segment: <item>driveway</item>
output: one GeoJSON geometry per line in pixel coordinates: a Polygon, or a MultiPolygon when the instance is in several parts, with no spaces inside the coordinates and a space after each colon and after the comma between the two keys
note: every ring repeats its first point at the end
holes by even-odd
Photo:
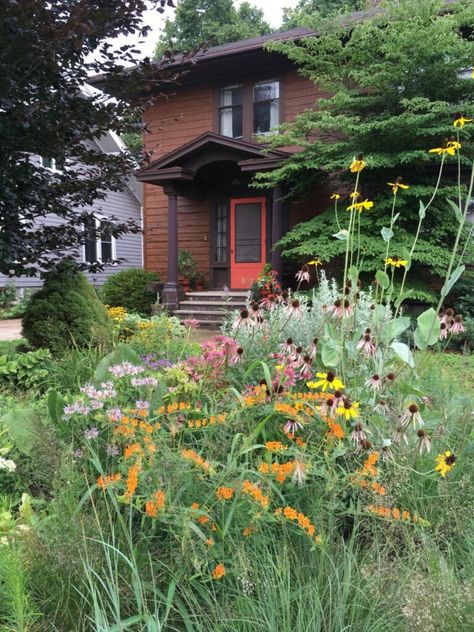
{"type": "Polygon", "coordinates": [[[19,339],[21,338],[21,319],[12,319],[10,320],[0,320],[0,341],[5,341],[19,339]]]}

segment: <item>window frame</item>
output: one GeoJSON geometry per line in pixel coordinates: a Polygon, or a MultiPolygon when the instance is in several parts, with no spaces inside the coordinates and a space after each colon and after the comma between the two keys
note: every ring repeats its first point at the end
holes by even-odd
{"type": "Polygon", "coordinates": [[[264,136],[275,133],[276,126],[265,132],[255,132],[255,107],[257,104],[277,102],[278,108],[278,121],[277,126],[281,124],[281,80],[277,78],[272,78],[270,79],[266,79],[253,82],[252,87],[252,132],[253,136],[264,136]],[[275,98],[257,101],[255,99],[255,90],[256,86],[264,84],[272,84],[276,83],[278,86],[278,98],[275,98]]]}
{"type": "Polygon", "coordinates": [[[64,164],[62,168],[57,168],[57,159],[55,158],[49,158],[45,156],[41,155],[39,155],[39,160],[41,168],[46,169],[54,173],[59,173],[59,174],[63,173],[66,169],[66,159],[64,159],[64,164]],[[51,163],[50,166],[46,166],[43,162],[45,159],[50,160],[51,163]]]}
{"type": "Polygon", "coordinates": [[[218,87],[217,94],[217,125],[218,133],[223,136],[239,140],[244,138],[244,115],[245,107],[244,109],[245,89],[243,83],[236,83],[232,84],[228,84],[218,87]],[[224,110],[231,110],[233,119],[234,111],[234,110],[240,107],[241,115],[241,124],[242,132],[240,136],[227,136],[221,132],[221,112],[224,110]],[[229,90],[239,88],[242,90],[242,103],[239,105],[225,105],[221,106],[220,102],[221,94],[224,90],[229,90]]]}
{"type": "MultiPolygon", "coordinates": [[[[97,263],[104,264],[117,265],[117,248],[116,250],[117,240],[112,234],[110,237],[110,242],[104,242],[111,244],[111,257],[110,261],[102,261],[102,247],[103,239],[98,232],[97,238],[95,241],[95,253],[98,255],[94,261],[88,261],[86,257],[86,239],[82,245],[82,257],[83,263],[92,264],[97,263]]],[[[101,223],[106,222],[112,224],[111,220],[105,215],[94,214],[93,217],[96,227],[96,231],[99,231],[101,223]]],[[[84,223],[83,228],[84,233],[86,232],[87,228],[84,223]]]]}
{"type": "Polygon", "coordinates": [[[254,133],[254,102],[253,100],[254,86],[262,83],[277,82],[279,86],[278,111],[278,121],[277,125],[282,125],[284,117],[284,110],[283,106],[284,98],[284,76],[258,79],[244,80],[239,83],[238,80],[234,83],[221,83],[216,86],[215,91],[214,128],[217,134],[223,135],[220,130],[220,96],[221,90],[233,86],[241,85],[243,89],[242,116],[242,137],[224,137],[253,142],[257,136],[264,136],[279,132],[274,128],[268,132],[258,133],[254,133]]]}

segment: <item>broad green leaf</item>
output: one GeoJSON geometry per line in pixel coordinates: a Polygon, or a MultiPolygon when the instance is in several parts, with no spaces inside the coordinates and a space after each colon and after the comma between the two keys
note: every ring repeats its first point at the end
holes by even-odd
{"type": "Polygon", "coordinates": [[[394,236],[394,233],[392,229],[391,228],[383,227],[381,230],[381,234],[384,241],[387,242],[394,236]]]}
{"type": "Polygon", "coordinates": [[[393,218],[392,223],[391,221],[391,226],[393,226],[396,222],[400,215],[400,213],[397,213],[393,218]]]}
{"type": "Polygon", "coordinates": [[[422,201],[420,199],[419,204],[419,218],[423,220],[426,214],[426,209],[422,201]]]}
{"type": "Polygon", "coordinates": [[[428,346],[435,344],[438,340],[440,332],[440,322],[436,312],[432,307],[421,314],[417,319],[417,327],[414,336],[415,343],[418,348],[424,350],[428,348],[428,346]]]}
{"type": "Polygon", "coordinates": [[[383,329],[382,332],[382,339],[385,344],[389,344],[393,339],[401,335],[410,325],[411,321],[409,317],[403,316],[389,322],[383,329]]]}
{"type": "Polygon", "coordinates": [[[105,381],[109,367],[127,361],[137,365],[142,365],[143,361],[133,348],[131,346],[124,343],[119,343],[114,351],[104,357],[98,364],[94,373],[94,378],[98,381],[105,381]]]}
{"type": "Polygon", "coordinates": [[[33,408],[27,408],[15,407],[0,419],[0,424],[5,426],[11,439],[18,450],[28,456],[30,455],[36,445],[40,442],[44,429],[38,415],[37,411],[33,408]]]}
{"type": "Polygon", "coordinates": [[[455,216],[460,224],[463,220],[463,213],[461,209],[457,203],[452,200],[448,199],[448,202],[453,209],[455,214],[455,216]]]}
{"type": "Polygon", "coordinates": [[[390,346],[399,357],[407,364],[411,367],[415,369],[415,364],[414,360],[413,355],[410,349],[405,343],[398,342],[394,341],[396,342],[392,342],[390,346]]]}
{"type": "Polygon", "coordinates": [[[453,287],[465,270],[465,265],[461,265],[456,268],[452,273],[448,281],[444,285],[441,291],[441,294],[444,298],[450,292],[453,287]]]}
{"type": "Polygon", "coordinates": [[[384,289],[387,289],[390,285],[390,279],[386,272],[382,271],[383,270],[378,270],[376,273],[376,280],[380,286],[384,289]]]}
{"type": "Polygon", "coordinates": [[[397,309],[407,298],[408,298],[414,294],[414,290],[413,289],[409,289],[402,293],[396,300],[394,304],[397,309]]]}
{"type": "Polygon", "coordinates": [[[47,398],[48,411],[52,421],[58,423],[62,421],[64,408],[66,403],[63,397],[55,390],[49,390],[47,398]]]}
{"type": "Polygon", "coordinates": [[[346,229],[342,229],[344,230],[341,230],[337,233],[332,236],[336,238],[336,239],[345,241],[348,239],[349,233],[346,229]]]}
{"type": "Polygon", "coordinates": [[[336,367],[339,363],[340,359],[340,349],[338,345],[335,341],[331,340],[327,340],[323,345],[321,350],[322,360],[324,366],[332,367],[336,367]]]}
{"type": "Polygon", "coordinates": [[[359,272],[356,267],[352,266],[351,266],[348,271],[348,277],[351,281],[352,285],[353,288],[357,287],[357,283],[359,275],[359,272]]]}

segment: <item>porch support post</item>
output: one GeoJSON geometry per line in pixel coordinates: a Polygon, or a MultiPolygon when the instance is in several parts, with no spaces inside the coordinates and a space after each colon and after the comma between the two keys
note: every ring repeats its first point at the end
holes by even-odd
{"type": "MultiPolygon", "coordinates": [[[[282,201],[283,193],[281,187],[277,186],[273,190],[272,219],[272,247],[283,237],[283,199],[282,201]]],[[[282,272],[282,260],[281,247],[272,248],[271,256],[271,262],[273,270],[277,271],[280,277],[282,272]]]]}
{"type": "Polygon", "coordinates": [[[173,311],[179,307],[180,289],[178,277],[178,212],[177,195],[175,189],[171,186],[165,186],[164,191],[168,198],[168,246],[167,269],[167,280],[164,286],[162,294],[163,303],[167,304],[168,308],[173,311]]]}

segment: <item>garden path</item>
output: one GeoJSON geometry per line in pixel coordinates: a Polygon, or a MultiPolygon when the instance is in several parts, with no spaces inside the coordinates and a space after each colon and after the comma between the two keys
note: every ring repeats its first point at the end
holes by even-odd
{"type": "Polygon", "coordinates": [[[0,320],[0,341],[16,340],[21,338],[21,319],[10,319],[8,320],[0,320]]]}

